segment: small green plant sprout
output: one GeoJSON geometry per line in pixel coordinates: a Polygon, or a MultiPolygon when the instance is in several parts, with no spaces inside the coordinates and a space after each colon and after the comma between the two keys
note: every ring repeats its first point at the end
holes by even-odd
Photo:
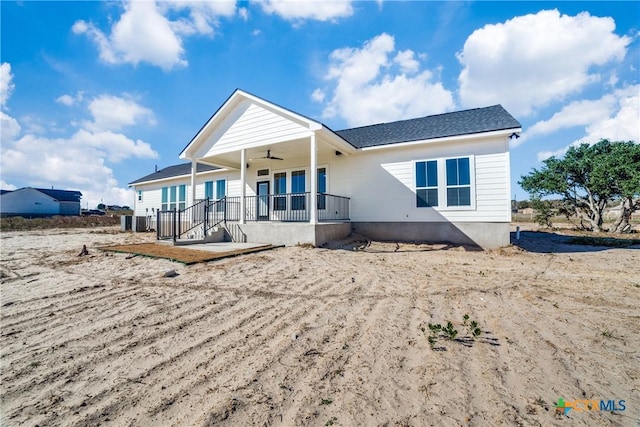
{"type": "Polygon", "coordinates": [[[447,339],[451,340],[455,339],[458,333],[458,332],[454,327],[451,321],[447,322],[447,326],[443,329],[443,331],[447,339]]]}
{"type": "Polygon", "coordinates": [[[613,338],[614,336],[614,332],[610,330],[606,329],[605,330],[601,332],[601,335],[608,338],[613,338]]]}
{"type": "Polygon", "coordinates": [[[538,405],[543,407],[547,405],[546,401],[541,397],[538,397],[534,402],[534,404],[538,405]]]}
{"type": "Polygon", "coordinates": [[[334,425],[334,424],[337,420],[337,418],[335,417],[331,417],[325,424],[325,426],[330,426],[334,425]]]}
{"type": "Polygon", "coordinates": [[[429,330],[430,328],[431,333],[436,334],[442,330],[442,325],[438,324],[433,324],[429,323],[428,326],[429,330]]]}
{"type": "Polygon", "coordinates": [[[467,314],[466,313],[463,317],[463,325],[467,326],[466,325],[469,320],[470,316],[467,314]]]}
{"type": "Polygon", "coordinates": [[[328,399],[321,399],[321,405],[328,405],[334,402],[333,401],[331,398],[326,398],[328,399]]]}
{"type": "Polygon", "coordinates": [[[473,337],[475,338],[481,335],[482,332],[480,328],[477,327],[473,329],[472,332],[473,337]]]}
{"type": "Polygon", "coordinates": [[[429,344],[432,349],[434,348],[437,341],[437,338],[434,336],[429,336],[428,339],[429,344]]]}

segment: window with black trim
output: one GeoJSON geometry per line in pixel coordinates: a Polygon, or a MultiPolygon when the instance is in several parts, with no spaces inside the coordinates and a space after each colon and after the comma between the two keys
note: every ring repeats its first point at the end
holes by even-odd
{"type": "Polygon", "coordinates": [[[280,173],[275,173],[273,178],[274,182],[274,205],[273,209],[277,211],[287,210],[286,195],[286,175],[285,171],[280,173]]]}
{"type": "Polygon", "coordinates": [[[468,156],[463,158],[446,159],[446,188],[447,206],[471,206],[471,188],[470,165],[468,156]]]}
{"type": "Polygon", "coordinates": [[[327,176],[326,172],[326,168],[317,168],[317,193],[318,191],[317,199],[318,197],[317,204],[317,209],[322,210],[326,209],[326,196],[325,194],[327,190],[326,181],[327,176]]]}
{"type": "Polygon", "coordinates": [[[415,166],[416,168],[416,207],[438,207],[438,168],[436,160],[431,160],[427,161],[416,162],[415,166]]]}
{"type": "Polygon", "coordinates": [[[184,210],[186,206],[186,185],[183,184],[178,186],[162,187],[161,194],[161,210],[165,211],[177,209],[184,210]]]}
{"type": "MultiPolygon", "coordinates": [[[[298,171],[292,171],[291,176],[291,181],[292,193],[305,193],[305,170],[300,170],[298,171]]],[[[295,195],[291,197],[292,210],[305,210],[306,206],[306,195],[302,194],[303,195],[295,195]]]]}

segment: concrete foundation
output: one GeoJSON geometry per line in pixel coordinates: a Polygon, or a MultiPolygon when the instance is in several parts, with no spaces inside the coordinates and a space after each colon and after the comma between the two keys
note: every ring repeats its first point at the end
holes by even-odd
{"type": "Polygon", "coordinates": [[[299,244],[310,244],[314,246],[320,246],[330,241],[344,238],[351,234],[351,224],[347,222],[343,223],[321,223],[317,224],[301,223],[273,222],[254,222],[243,224],[228,222],[225,227],[227,232],[227,238],[229,241],[258,243],[293,246],[299,244]]]}
{"type": "Polygon", "coordinates": [[[508,246],[510,242],[509,223],[429,222],[381,222],[321,223],[314,225],[307,223],[267,222],[252,222],[244,224],[230,222],[225,225],[225,241],[259,243],[290,246],[300,244],[310,244],[316,246],[320,246],[330,241],[342,239],[354,232],[373,240],[387,241],[449,243],[487,249],[491,249],[508,246]]]}
{"type": "Polygon", "coordinates": [[[353,231],[373,240],[386,241],[425,242],[449,243],[479,247],[485,249],[493,249],[509,245],[510,241],[509,223],[477,223],[461,222],[457,223],[447,222],[351,222],[353,231]]]}

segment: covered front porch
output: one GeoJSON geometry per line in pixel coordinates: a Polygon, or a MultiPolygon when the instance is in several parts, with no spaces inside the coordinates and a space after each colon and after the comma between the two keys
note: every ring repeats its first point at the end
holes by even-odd
{"type": "Polygon", "coordinates": [[[208,236],[213,227],[233,223],[239,225],[258,223],[305,223],[313,225],[330,222],[344,223],[350,219],[350,198],[339,192],[338,184],[331,179],[331,167],[345,157],[355,153],[356,148],[320,123],[238,89],[209,120],[181,153],[180,158],[191,161],[191,179],[186,201],[187,208],[174,214],[162,211],[158,216],[158,230],[168,221],[161,216],[172,217],[172,234],[178,238],[191,235],[208,236]],[[215,182],[208,182],[210,191],[203,198],[197,194],[197,164],[211,165],[218,168],[215,182]]]}
{"type": "MultiPolygon", "coordinates": [[[[349,223],[349,198],[324,193],[316,194],[316,205],[317,221],[311,223],[311,193],[290,193],[288,194],[244,196],[244,202],[240,196],[227,196],[218,200],[203,199],[182,210],[158,211],[154,223],[149,226],[156,230],[158,240],[171,239],[175,242],[186,240],[203,240],[218,241],[227,240],[239,242],[265,242],[275,244],[285,244],[280,242],[284,240],[291,241],[290,237],[282,239],[273,236],[269,238],[254,234],[256,230],[280,230],[281,234],[290,234],[286,228],[271,227],[265,228],[264,223],[281,223],[293,230],[301,231],[300,223],[315,225],[330,223],[349,223]],[[242,229],[254,230],[251,240],[247,240],[247,234],[242,229]],[[260,228],[248,225],[256,223],[261,224],[260,228]],[[219,233],[220,228],[224,233],[219,233]]],[[[303,239],[294,243],[312,243],[303,239]]],[[[272,231],[266,234],[273,235],[272,231]]]]}

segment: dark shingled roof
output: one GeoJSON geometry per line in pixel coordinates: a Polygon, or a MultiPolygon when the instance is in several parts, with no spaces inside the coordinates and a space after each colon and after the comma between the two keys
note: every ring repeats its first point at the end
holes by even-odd
{"type": "Polygon", "coordinates": [[[357,148],[361,148],[394,144],[398,143],[471,134],[517,128],[521,127],[520,123],[514,118],[500,105],[496,105],[488,107],[466,110],[389,123],[379,124],[337,131],[337,134],[357,148]]]}
{"type": "Polygon", "coordinates": [[[58,190],[52,189],[48,189],[34,188],[34,189],[51,197],[58,201],[69,202],[80,202],[81,196],[82,198],[82,193],[78,191],[58,190]]]}
{"type": "MultiPolygon", "coordinates": [[[[182,164],[174,165],[166,167],[129,183],[130,185],[142,182],[174,177],[184,175],[191,175],[191,163],[184,163],[182,164]]],[[[220,168],[213,166],[202,164],[197,164],[197,173],[216,170],[220,169],[220,168]]]]}

